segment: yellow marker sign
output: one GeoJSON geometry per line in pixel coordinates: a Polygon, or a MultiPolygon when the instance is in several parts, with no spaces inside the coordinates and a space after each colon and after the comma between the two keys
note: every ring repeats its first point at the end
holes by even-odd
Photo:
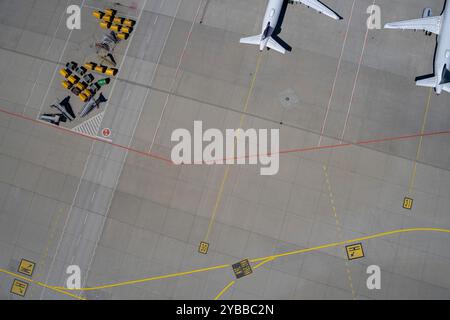
{"type": "Polygon", "coordinates": [[[17,279],[14,279],[10,292],[17,295],[24,297],[26,294],[28,287],[29,284],[25,282],[21,281],[17,279]]]}
{"type": "Polygon", "coordinates": [[[411,198],[405,197],[403,203],[403,208],[406,209],[410,210],[412,209],[414,200],[411,198]]]}
{"type": "Polygon", "coordinates": [[[20,263],[18,268],[18,272],[31,277],[33,274],[35,266],[35,263],[27,260],[26,259],[22,259],[20,263]]]}
{"type": "Polygon", "coordinates": [[[237,263],[232,265],[234,273],[235,273],[237,279],[241,278],[245,276],[249,275],[253,272],[250,264],[248,258],[237,263]]]}
{"type": "Polygon", "coordinates": [[[199,246],[198,251],[199,253],[203,254],[207,254],[208,252],[209,247],[209,243],[207,243],[202,241],[199,246]]]}
{"type": "Polygon", "coordinates": [[[357,243],[359,244],[355,244],[347,246],[346,245],[346,249],[347,255],[349,260],[352,260],[364,257],[364,253],[363,248],[361,243],[357,243]]]}

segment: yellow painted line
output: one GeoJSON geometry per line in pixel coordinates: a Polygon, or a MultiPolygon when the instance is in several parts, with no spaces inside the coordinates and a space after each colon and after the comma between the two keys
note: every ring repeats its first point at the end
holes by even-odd
{"type": "Polygon", "coordinates": [[[243,110],[243,114],[241,115],[239,128],[240,127],[242,127],[244,121],[246,116],[245,114],[248,110],[250,99],[253,93],[256,81],[256,79],[260,69],[263,55],[261,52],[258,56],[257,64],[255,70],[248,93],[246,99],[243,110]]]}
{"type": "Polygon", "coordinates": [[[129,285],[143,283],[152,281],[165,279],[179,277],[209,271],[227,268],[232,265],[226,264],[225,265],[221,265],[210,267],[199,269],[189,271],[170,274],[146,278],[128,281],[117,283],[93,287],[77,289],[68,289],[64,287],[53,287],[51,288],[62,289],[72,291],[93,291],[129,285]]]}
{"type": "MultiPolygon", "coordinates": [[[[409,228],[407,229],[399,229],[347,240],[338,242],[331,243],[304,249],[296,250],[274,255],[251,259],[249,261],[254,263],[257,262],[268,262],[283,257],[317,251],[325,249],[363,241],[392,235],[416,232],[433,232],[450,234],[450,229],[436,228],[409,228]]],[[[230,264],[220,265],[206,268],[183,272],[136,280],[123,282],[101,286],[80,289],[79,291],[93,291],[103,289],[123,286],[133,284],[141,283],[177,277],[215,270],[227,268],[231,266],[230,264]]],[[[61,290],[74,291],[78,290],[71,290],[64,287],[51,286],[40,282],[32,281],[28,278],[17,275],[6,270],[0,269],[0,272],[6,273],[10,275],[18,277],[56,291],[59,290],[64,294],[69,294],[69,293],[61,290]]],[[[72,296],[81,299],[79,296],[72,296]]]]}
{"type": "Polygon", "coordinates": [[[270,262],[274,260],[274,259],[276,259],[271,257],[267,259],[256,265],[253,269],[255,270],[261,267],[265,264],[270,262]]]}
{"type": "Polygon", "coordinates": [[[203,240],[203,242],[208,242],[209,237],[215,220],[219,205],[220,205],[223,195],[225,185],[228,179],[230,170],[230,166],[228,165],[225,170],[224,176],[221,182],[218,194],[215,203],[209,223],[208,227],[207,232],[203,240]]]}
{"type": "Polygon", "coordinates": [[[407,229],[399,229],[395,230],[371,235],[352,239],[318,246],[313,247],[304,249],[297,250],[275,255],[258,258],[249,260],[252,262],[256,262],[263,261],[269,258],[273,258],[275,259],[283,257],[305,253],[317,251],[325,249],[344,245],[367,240],[379,238],[387,236],[405,233],[418,232],[432,232],[445,233],[450,234],[450,229],[432,228],[409,228],[407,229]]]}
{"type": "Polygon", "coordinates": [[[222,290],[214,299],[214,300],[218,300],[230,287],[234,285],[235,281],[234,279],[233,281],[232,281],[224,288],[222,290]]]}
{"type": "MultiPolygon", "coordinates": [[[[217,196],[208,227],[207,232],[204,238],[203,242],[208,242],[209,237],[212,230],[218,209],[222,199],[225,185],[228,180],[230,170],[230,166],[227,164],[223,178],[220,185],[219,191],[217,196]]],[[[255,86],[257,75],[260,68],[263,55],[259,53],[256,68],[247,94],[243,110],[243,114],[241,115],[240,120],[239,128],[242,128],[248,109],[250,100],[255,86]]]]}
{"type": "Polygon", "coordinates": [[[431,103],[432,92],[432,88],[430,88],[426,107],[422,124],[421,132],[421,136],[420,136],[418,148],[415,159],[411,176],[409,188],[409,194],[413,194],[412,193],[415,183],[417,172],[417,165],[422,148],[423,142],[423,135],[425,131],[426,124],[431,103]]]}
{"type": "Polygon", "coordinates": [[[81,300],[85,300],[87,299],[78,296],[69,292],[63,291],[68,289],[64,288],[58,288],[50,286],[46,284],[23,276],[19,274],[14,273],[4,269],[0,269],[0,273],[6,274],[12,277],[18,278],[25,281],[32,283],[37,285],[54,291],[71,297],[77,299],[81,300]]]}
{"type": "MultiPolygon", "coordinates": [[[[342,225],[338,215],[337,210],[335,204],[335,199],[334,194],[332,190],[331,184],[328,171],[329,165],[327,162],[327,165],[323,165],[323,169],[329,193],[329,199],[334,217],[339,239],[341,240],[343,239],[342,230],[342,225]]],[[[351,272],[347,258],[346,251],[343,245],[342,247],[343,254],[344,256],[348,283],[351,290],[352,296],[355,301],[356,297],[356,293],[354,289],[352,275],[351,277],[351,272]]]]}
{"type": "MultiPolygon", "coordinates": [[[[235,280],[231,282],[213,299],[216,300],[217,300],[237,281],[235,280]]],[[[275,259],[270,257],[270,258],[267,259],[261,262],[254,267],[253,266],[253,270],[255,270],[267,263],[272,261],[275,259]]]]}

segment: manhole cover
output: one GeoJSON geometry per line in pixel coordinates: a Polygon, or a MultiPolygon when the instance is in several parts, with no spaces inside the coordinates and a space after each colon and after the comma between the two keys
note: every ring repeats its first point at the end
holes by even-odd
{"type": "Polygon", "coordinates": [[[287,89],[279,94],[279,99],[281,103],[282,106],[287,109],[293,109],[296,104],[298,104],[299,100],[298,96],[295,93],[293,89],[287,89]]]}

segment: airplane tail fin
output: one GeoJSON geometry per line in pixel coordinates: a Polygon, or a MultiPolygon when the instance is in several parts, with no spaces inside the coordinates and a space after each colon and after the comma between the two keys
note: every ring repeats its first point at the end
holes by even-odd
{"type": "Polygon", "coordinates": [[[286,50],[286,49],[281,46],[276,40],[271,37],[267,39],[263,39],[263,35],[255,35],[257,36],[253,36],[240,39],[240,43],[247,44],[258,45],[262,47],[263,49],[264,45],[263,42],[267,40],[267,47],[283,54],[285,54],[286,50]]]}
{"type": "Polygon", "coordinates": [[[443,90],[450,93],[450,85],[448,82],[446,85],[445,83],[442,87],[443,90]]]}
{"type": "Polygon", "coordinates": [[[260,44],[262,40],[262,35],[254,35],[256,36],[245,37],[247,38],[242,38],[240,39],[240,43],[247,44],[260,45],[260,44]]]}
{"type": "Polygon", "coordinates": [[[435,88],[438,84],[438,77],[432,76],[434,77],[424,78],[426,79],[417,80],[416,83],[417,86],[426,87],[430,87],[435,88]]]}
{"type": "Polygon", "coordinates": [[[268,41],[267,46],[272,49],[285,55],[286,49],[281,46],[278,42],[271,37],[268,41]]]}

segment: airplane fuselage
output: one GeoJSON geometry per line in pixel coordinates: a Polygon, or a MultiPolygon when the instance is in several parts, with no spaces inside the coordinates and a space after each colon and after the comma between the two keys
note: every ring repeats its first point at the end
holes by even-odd
{"type": "Polygon", "coordinates": [[[332,10],[327,7],[318,0],[268,0],[266,10],[263,21],[261,33],[257,35],[248,37],[241,38],[239,43],[254,45],[258,45],[261,51],[266,48],[271,49],[280,53],[285,54],[287,49],[275,32],[279,32],[275,29],[279,26],[280,22],[279,20],[285,5],[292,4],[304,4],[306,6],[326,15],[331,18],[336,20],[340,20],[340,17],[332,10]]]}
{"type": "Polygon", "coordinates": [[[444,68],[449,69],[450,67],[450,6],[446,4],[446,7],[442,16],[440,33],[438,36],[438,43],[436,52],[435,63],[435,72],[438,79],[438,84],[436,88],[436,91],[439,95],[442,91],[442,84],[443,79],[442,77],[444,68]]]}
{"type": "Polygon", "coordinates": [[[275,29],[278,23],[280,15],[284,2],[284,0],[269,0],[263,22],[262,29],[262,33],[263,37],[260,46],[261,51],[268,46],[267,44],[275,29]]]}

